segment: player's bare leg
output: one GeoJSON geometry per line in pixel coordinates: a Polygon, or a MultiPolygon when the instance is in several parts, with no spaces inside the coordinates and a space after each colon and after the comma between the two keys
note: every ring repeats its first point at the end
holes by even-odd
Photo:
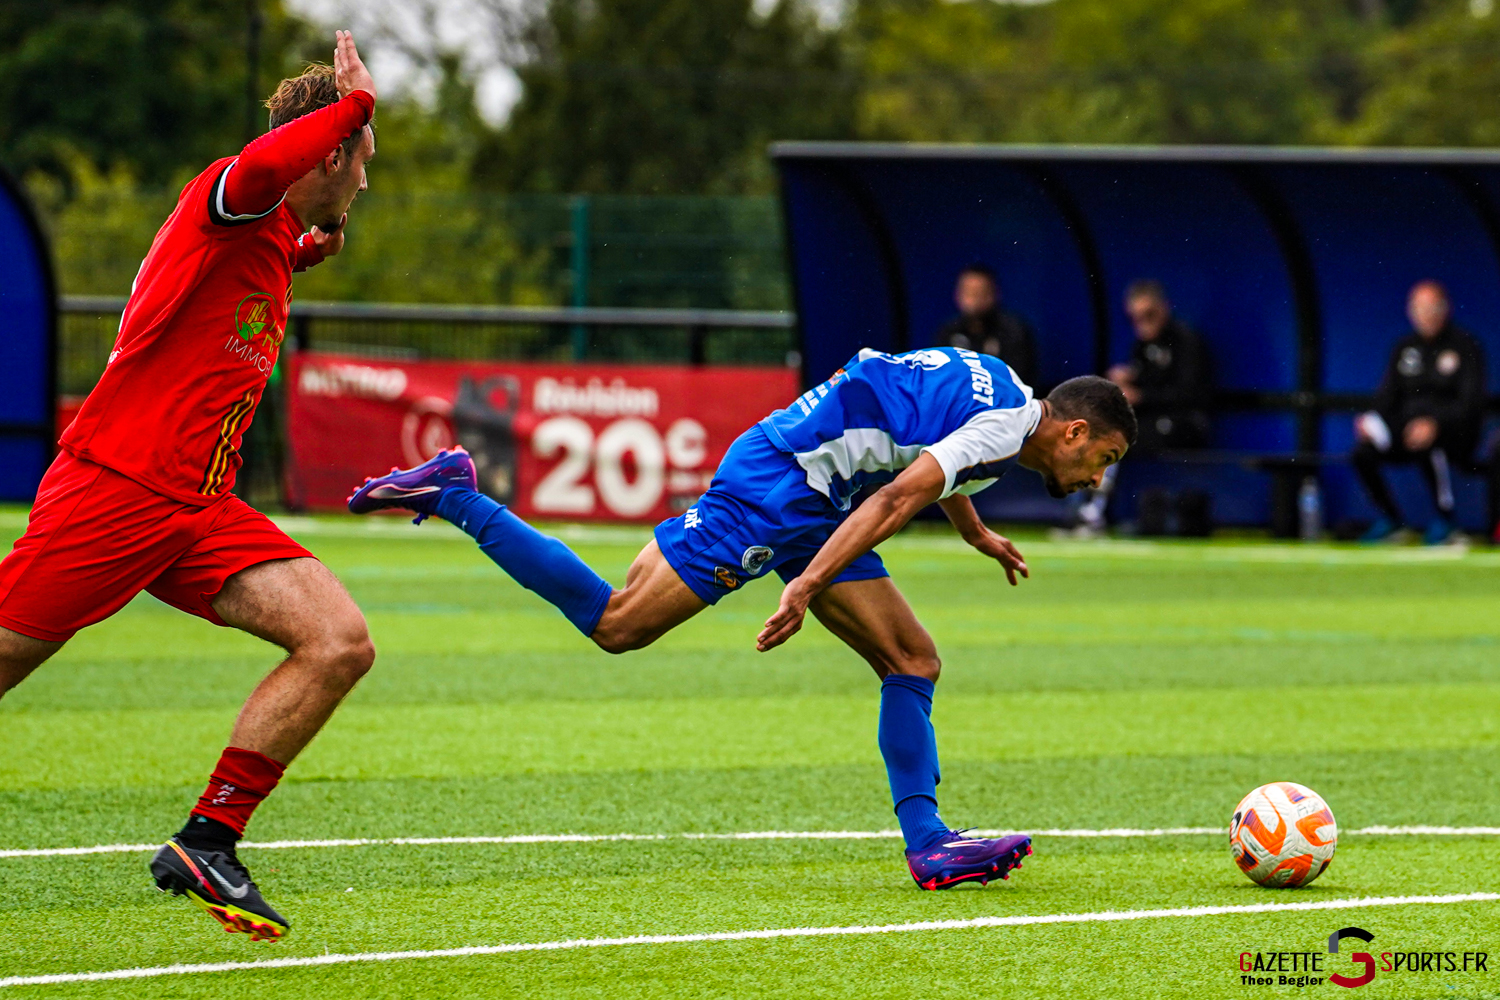
{"type": "Polygon", "coordinates": [[[933,682],[938,681],[941,665],[935,643],[916,617],[909,604],[889,577],[835,584],[813,598],[810,608],[822,624],[868,662],[882,680],[890,674],[906,674],[925,678],[933,682]]]}
{"type": "Polygon", "coordinates": [[[416,524],[430,516],[441,517],[472,536],[484,553],[517,582],[557,607],[577,629],[606,651],[616,653],[643,648],[708,605],[688,588],[664,557],[654,538],[638,555],[628,571],[625,588],[616,591],[561,541],[537,531],[496,501],[478,492],[473,460],[464,449],[454,447],[413,468],[367,479],[349,498],[348,507],[353,513],[367,513],[390,507],[417,511],[416,524]]]}
{"type": "Polygon", "coordinates": [[[935,738],[930,720],[932,696],[941,665],[934,642],[889,577],[833,584],[816,596],[808,606],[820,622],[865,659],[883,680],[879,735],[880,748],[886,763],[896,812],[909,847],[905,856],[916,883],[924,889],[942,889],[967,881],[986,882],[993,878],[1005,879],[1031,851],[1030,837],[1018,835],[995,839],[970,838],[952,833],[937,815],[936,786],[940,779],[935,738]]]}
{"type": "Polygon", "coordinates": [[[0,697],[25,679],[28,675],[60,649],[65,644],[38,639],[0,627],[0,697]]]}
{"type": "Polygon", "coordinates": [[[325,723],[336,707],[373,664],[375,653],[363,615],[331,571],[316,559],[289,559],[258,564],[233,575],[213,602],[214,610],[230,625],[282,647],[290,655],[253,691],[236,720],[230,745],[261,753],[284,765],[289,764],[325,723]]]}
{"type": "Polygon", "coordinates": [[[228,624],[282,647],[289,655],[256,687],[236,720],[231,741],[186,826],[155,855],[150,868],[160,888],[187,895],[219,921],[227,931],[249,933],[253,941],[280,938],[290,923],[266,903],[235,853],[235,844],[255,807],[273,790],[287,764],[304,748],[371,665],[375,655],[362,614],[331,572],[314,558],[294,558],[262,562],[230,576],[212,603],[215,612],[228,624]]]}
{"type": "Polygon", "coordinates": [[[613,654],[643,648],[706,608],[707,604],[690,590],[661,552],[654,538],[638,555],[627,572],[625,588],[612,592],[602,616],[590,637],[600,648],[613,654]]]}

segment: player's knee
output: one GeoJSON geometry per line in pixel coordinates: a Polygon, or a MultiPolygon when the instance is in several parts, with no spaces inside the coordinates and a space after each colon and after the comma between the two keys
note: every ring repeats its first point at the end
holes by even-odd
{"type": "Polygon", "coordinates": [[[330,629],[315,646],[313,652],[326,673],[346,687],[351,687],[367,674],[373,665],[376,655],[375,648],[362,619],[357,623],[347,623],[341,628],[330,629]]]}
{"type": "Polygon", "coordinates": [[[653,638],[637,627],[624,623],[610,622],[606,620],[600,623],[591,635],[592,640],[604,651],[613,654],[619,654],[639,649],[649,645],[653,638]]]}
{"type": "Polygon", "coordinates": [[[902,674],[923,677],[935,683],[939,679],[941,668],[941,660],[935,651],[904,655],[891,672],[902,674]]]}

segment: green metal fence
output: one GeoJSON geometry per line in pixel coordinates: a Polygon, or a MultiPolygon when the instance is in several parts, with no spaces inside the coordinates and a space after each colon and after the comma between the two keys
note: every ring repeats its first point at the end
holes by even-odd
{"type": "MultiPolygon", "coordinates": [[[[294,278],[297,301],[429,303],[502,306],[687,309],[781,312],[789,306],[779,203],[765,197],[507,196],[373,191],[361,196],[350,215],[348,243],[342,256],[294,278]]],[[[318,342],[404,356],[665,361],[696,359],[716,363],[781,363],[795,346],[788,330],[724,329],[702,339],[687,325],[604,323],[450,322],[438,315],[372,322],[329,314],[319,320],[318,342]]],[[[126,295],[137,268],[174,199],[171,193],[107,184],[85,190],[74,200],[45,213],[64,295],[97,305],[66,312],[63,319],[59,360],[61,393],[83,395],[94,385],[108,355],[119,317],[106,300],[126,295]]]]}
{"type": "MultiPolygon", "coordinates": [[[[299,298],[333,301],[435,302],[518,305],[783,310],[789,305],[779,202],[767,197],[508,196],[371,191],[361,196],[351,211],[345,254],[296,278],[299,298]]],[[[64,295],[123,295],[175,198],[171,192],[151,192],[120,185],[95,185],[68,202],[43,208],[44,222],[50,233],[64,295]]]]}

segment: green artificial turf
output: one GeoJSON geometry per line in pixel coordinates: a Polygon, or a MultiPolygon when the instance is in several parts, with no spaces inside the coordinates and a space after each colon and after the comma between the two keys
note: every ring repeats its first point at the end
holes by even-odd
{"type": "MultiPolygon", "coordinates": [[[[1072,545],[1022,539],[1034,576],[1019,588],[946,534],[916,530],[881,549],[894,576],[936,638],[945,663],[934,715],[944,762],[944,818],[977,827],[1082,829],[1223,826],[1241,795],[1264,781],[1295,779],[1325,794],[1345,831],[1373,825],[1500,826],[1500,559],[1496,555],[1249,543],[1072,545]]],[[[732,596],[646,651],[614,658],[593,649],[555,612],[497,572],[463,536],[440,524],[291,519],[288,526],[339,574],[367,613],[380,654],[377,666],[254,819],[253,840],[893,829],[875,733],[878,688],[867,667],[815,624],[773,654],[756,654],[752,638],[777,601],[774,581],[732,596]]],[[[903,869],[898,840],[690,840],[247,849],[243,857],[295,928],[286,942],[255,946],[149,886],[142,853],[0,858],[0,977],[209,962],[591,938],[809,927],[1499,891],[1496,837],[1346,835],[1331,870],[1303,891],[1263,891],[1242,878],[1221,835],[1037,840],[1037,855],[1009,882],[936,894],[917,891],[903,869]]],[[[672,943],[5,988],[16,997],[991,997],[1202,997],[1343,993],[1338,987],[1242,986],[1242,951],[1325,951],[1329,932],[1353,924],[1376,934],[1371,951],[1494,951],[1490,972],[1381,973],[1358,997],[1500,997],[1500,901],[744,941],[672,943]]],[[[277,658],[272,647],[140,598],[113,620],[88,630],[0,704],[0,849],[151,842],[174,830],[201,787],[245,695],[277,658]]],[[[636,529],[560,529],[597,568],[617,581],[648,533],[636,529]]],[[[0,512],[0,530],[18,535],[24,515],[0,512]]],[[[1352,973],[1347,956],[1327,956],[1328,968],[1352,973]]]]}

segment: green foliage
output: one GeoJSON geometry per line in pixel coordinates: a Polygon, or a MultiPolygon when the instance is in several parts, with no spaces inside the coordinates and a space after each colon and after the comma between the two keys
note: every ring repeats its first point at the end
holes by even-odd
{"type": "Polygon", "coordinates": [[[836,36],[819,28],[810,12],[792,0],[783,0],[765,18],[753,14],[750,0],[554,0],[528,33],[535,59],[519,70],[525,93],[502,134],[476,166],[476,178],[485,186],[542,192],[671,193],[764,190],[769,181],[762,149],[773,138],[846,136],[851,123],[853,80],[841,72],[836,36]]]}
{"type": "Polygon", "coordinates": [[[1378,81],[1366,98],[1361,118],[1348,135],[1352,141],[1364,144],[1406,146],[1500,146],[1500,115],[1496,115],[1496,102],[1500,95],[1500,13],[1478,18],[1468,13],[1463,4],[1453,4],[1447,9],[1401,33],[1384,38],[1369,52],[1367,74],[1378,81]]]}
{"type": "Polygon", "coordinates": [[[866,86],[862,89],[859,124],[868,135],[909,140],[1124,143],[1296,143],[1320,139],[1341,108],[1342,65],[1363,27],[1341,0],[1189,0],[1061,0],[1036,8],[1018,8],[981,0],[956,4],[939,0],[867,0],[859,6],[852,31],[859,44],[866,86]]]}
{"type": "MultiPolygon", "coordinates": [[[[122,167],[146,183],[165,183],[188,165],[205,163],[244,142],[252,108],[247,93],[248,5],[242,0],[13,0],[0,6],[0,163],[23,175],[39,171],[69,183],[79,159],[104,172],[122,167]]],[[[257,78],[265,81],[295,65],[296,56],[329,48],[312,40],[307,24],[287,14],[280,0],[263,0],[257,78]]]]}
{"type": "MultiPolygon", "coordinates": [[[[456,56],[439,54],[433,100],[388,96],[381,102],[370,190],[353,208],[347,253],[297,280],[299,297],[562,304],[575,299],[570,195],[591,194],[590,274],[583,299],[591,304],[778,308],[786,302],[768,142],[796,138],[1014,142],[1499,145],[1500,16],[1466,0],[1059,0],[1035,5],[979,0],[853,0],[839,24],[820,24],[805,0],[785,0],[758,14],[749,0],[536,0],[501,49],[521,54],[522,99],[504,126],[492,127],[477,114],[473,86],[456,56]]],[[[123,295],[178,186],[210,160],[239,148],[246,132],[246,5],[238,0],[101,0],[46,3],[23,0],[0,6],[0,162],[25,174],[54,235],[64,291],[123,295]]],[[[281,0],[264,0],[260,89],[327,47],[324,33],[286,14],[281,0]]]]}

